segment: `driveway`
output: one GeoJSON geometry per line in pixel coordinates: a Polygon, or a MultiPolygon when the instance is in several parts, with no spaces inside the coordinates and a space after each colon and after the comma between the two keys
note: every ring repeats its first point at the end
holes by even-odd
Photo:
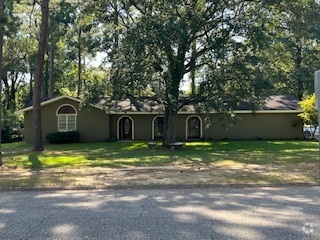
{"type": "Polygon", "coordinates": [[[133,240],[138,239],[167,240],[228,239],[266,239],[293,239],[320,239],[320,187],[253,188],[213,188],[142,189],[102,190],[80,191],[34,191],[0,192],[0,239],[13,240],[22,239],[69,239],[124,239],[133,240]]]}

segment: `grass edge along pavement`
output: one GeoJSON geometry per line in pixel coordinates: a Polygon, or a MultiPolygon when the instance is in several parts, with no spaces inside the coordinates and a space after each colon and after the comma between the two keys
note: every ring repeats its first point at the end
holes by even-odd
{"type": "Polygon", "coordinates": [[[188,142],[185,149],[174,151],[161,149],[149,150],[146,142],[85,143],[57,145],[46,145],[46,150],[42,153],[36,153],[29,151],[33,146],[23,143],[3,144],[3,155],[4,165],[0,170],[0,189],[74,189],[85,188],[96,189],[117,186],[135,187],[142,186],[172,186],[185,185],[189,186],[198,185],[244,185],[319,184],[318,173],[318,143],[313,141],[216,141],[188,142]]]}

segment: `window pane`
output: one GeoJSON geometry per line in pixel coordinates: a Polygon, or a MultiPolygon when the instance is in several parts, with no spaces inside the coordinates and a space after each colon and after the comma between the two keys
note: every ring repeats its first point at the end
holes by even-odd
{"type": "Polygon", "coordinates": [[[66,119],[66,115],[59,115],[58,118],[58,131],[66,131],[67,129],[66,119]]]}
{"type": "Polygon", "coordinates": [[[58,131],[75,131],[76,129],[76,115],[69,115],[63,114],[65,115],[58,115],[58,131]]]}
{"type": "Polygon", "coordinates": [[[68,129],[66,130],[71,131],[77,130],[76,129],[76,116],[74,115],[68,115],[68,129]]]}
{"type": "Polygon", "coordinates": [[[63,106],[58,110],[58,114],[76,114],[75,109],[71,106],[63,106]]]}

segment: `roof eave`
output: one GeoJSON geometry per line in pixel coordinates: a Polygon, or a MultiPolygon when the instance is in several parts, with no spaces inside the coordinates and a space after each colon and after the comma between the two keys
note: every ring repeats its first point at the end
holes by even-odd
{"type": "MultiPolygon", "coordinates": [[[[64,95],[62,96],[61,96],[42,102],[41,103],[41,107],[55,102],[65,98],[75,101],[80,103],[80,100],[76,98],[64,95]]],[[[29,111],[33,109],[33,106],[29,106],[29,107],[24,108],[14,112],[14,114],[18,115],[21,114],[25,114],[23,113],[29,111]]]]}
{"type": "Polygon", "coordinates": [[[233,112],[236,113],[244,113],[242,114],[247,113],[247,114],[250,113],[265,113],[263,114],[269,113],[267,114],[274,113],[296,113],[298,114],[303,112],[303,110],[302,109],[299,109],[295,110],[258,110],[254,111],[250,110],[237,110],[233,112]]]}
{"type": "MultiPolygon", "coordinates": [[[[235,110],[234,113],[239,114],[250,114],[254,113],[261,114],[273,114],[278,113],[276,114],[283,113],[296,113],[298,114],[303,112],[303,110],[258,110],[254,111],[250,110],[235,110]]],[[[105,113],[109,114],[118,115],[130,115],[149,114],[153,114],[155,115],[160,114],[164,114],[164,112],[154,111],[147,112],[147,111],[142,112],[126,111],[118,111],[120,112],[112,111],[108,111],[105,113]]],[[[195,114],[199,114],[195,111],[181,111],[177,113],[180,115],[186,114],[185,115],[195,114]]],[[[215,114],[219,112],[213,111],[208,112],[211,114],[215,114]]]]}

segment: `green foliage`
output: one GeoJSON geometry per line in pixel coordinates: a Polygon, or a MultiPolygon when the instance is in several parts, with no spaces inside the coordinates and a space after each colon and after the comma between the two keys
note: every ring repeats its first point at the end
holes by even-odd
{"type": "Polygon", "coordinates": [[[22,121],[17,116],[8,111],[3,110],[2,119],[1,139],[1,142],[4,143],[10,143],[20,141],[22,140],[22,127],[21,129],[22,121]]]}
{"type": "Polygon", "coordinates": [[[238,0],[234,1],[185,1],[181,0],[169,1],[107,1],[105,9],[101,9],[109,18],[108,24],[115,26],[116,31],[113,31],[113,38],[116,44],[110,49],[112,57],[111,80],[113,88],[114,98],[123,98],[128,97],[153,99],[165,105],[165,119],[169,119],[164,126],[164,144],[174,141],[174,124],[169,123],[175,119],[175,115],[183,106],[191,102],[206,105],[202,110],[216,110],[225,114],[233,115],[230,110],[233,104],[246,100],[258,102],[263,94],[264,97],[270,85],[268,79],[265,79],[264,62],[266,62],[258,48],[266,47],[266,35],[264,24],[260,19],[264,19],[262,2],[238,0]],[[187,81],[190,72],[196,76],[193,94],[186,94],[181,87],[183,82],[187,81]],[[249,41],[236,40],[242,38],[249,41]],[[114,2],[118,3],[116,8],[114,2]]]}
{"type": "Polygon", "coordinates": [[[100,68],[91,67],[90,70],[88,67],[88,70],[84,74],[85,79],[87,79],[84,84],[84,89],[86,90],[82,92],[81,97],[81,103],[82,107],[97,102],[99,99],[104,98],[111,95],[111,93],[110,89],[112,89],[112,88],[108,80],[109,78],[109,72],[104,70],[100,68]]]}
{"type": "MultiPolygon", "coordinates": [[[[54,47],[54,78],[55,83],[54,96],[63,94],[82,97],[85,103],[91,102],[100,97],[117,98],[148,98],[165,105],[168,111],[176,112],[185,104],[193,102],[202,106],[201,111],[211,108],[229,116],[222,119],[233,119],[232,108],[244,101],[249,102],[253,108],[266,96],[277,94],[288,94],[300,97],[313,92],[313,73],[320,64],[320,47],[318,43],[320,30],[320,6],[313,0],[270,0],[258,1],[236,0],[215,1],[211,0],[192,1],[188,0],[160,1],[99,0],[57,1],[52,0],[50,4],[50,30],[48,47],[54,47]],[[99,53],[106,57],[103,69],[90,66],[90,62],[99,53]],[[195,76],[192,95],[182,87],[183,83],[188,86],[190,74],[195,76]]],[[[4,96],[3,102],[6,107],[15,110],[31,100],[34,76],[37,41],[39,35],[40,7],[34,7],[30,1],[22,1],[6,0],[6,13],[0,16],[0,24],[5,22],[4,70],[8,73],[5,77],[4,96]]],[[[44,94],[47,92],[50,72],[49,54],[46,55],[44,94]]]]}
{"type": "Polygon", "coordinates": [[[300,113],[298,116],[302,118],[305,124],[313,126],[317,126],[318,124],[318,112],[315,108],[315,104],[316,98],[315,94],[311,94],[313,95],[306,96],[301,102],[300,100],[300,104],[303,110],[303,113],[300,113]]]}
{"type": "Polygon", "coordinates": [[[49,133],[46,137],[49,143],[59,144],[66,143],[74,143],[79,142],[80,138],[80,135],[78,131],[71,131],[67,132],[59,132],[49,133]]]}
{"type": "Polygon", "coordinates": [[[320,64],[320,59],[319,52],[320,48],[318,42],[319,38],[320,6],[313,0],[283,0],[275,7],[271,9],[272,17],[274,24],[268,28],[268,32],[273,39],[273,44],[264,52],[268,57],[271,64],[271,68],[268,74],[274,85],[274,93],[283,94],[289,94],[298,97],[300,101],[305,94],[311,94],[313,91],[313,74],[320,64]]]}
{"type": "Polygon", "coordinates": [[[106,142],[113,143],[111,142],[116,142],[117,140],[117,138],[113,136],[109,137],[111,138],[106,139],[106,142]]]}

